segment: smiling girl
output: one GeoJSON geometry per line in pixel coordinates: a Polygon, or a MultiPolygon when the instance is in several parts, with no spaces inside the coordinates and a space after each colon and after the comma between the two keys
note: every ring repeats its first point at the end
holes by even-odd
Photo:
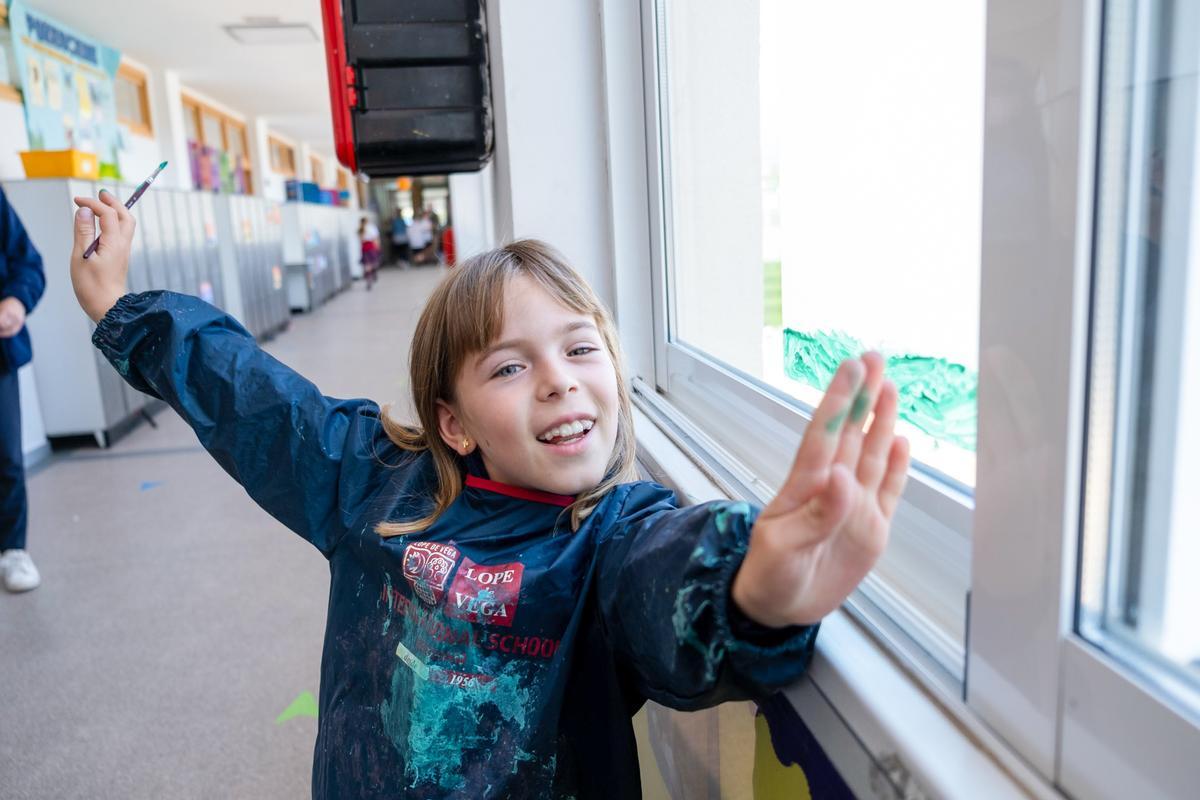
{"type": "Polygon", "coordinates": [[[167,292],[124,293],[133,218],[111,195],[100,201],[78,197],[72,279],[81,307],[98,325],[92,340],[133,387],[167,401],[194,429],[201,443],[265,510],[317,547],[330,563],[331,579],[313,779],[313,797],[640,797],[636,749],[630,718],[647,699],[687,711],[768,694],[799,679],[810,659],[819,619],[839,605],[879,558],[906,477],[907,444],[893,435],[897,396],[874,353],[842,363],[802,442],[792,470],[776,498],[763,510],[737,501],[684,507],[662,486],[637,480],[630,404],[613,322],[592,291],[552,248],[525,240],[467,259],[446,276],[423,311],[412,344],[410,372],[419,426],[398,424],[370,400],[335,400],[262,351],[237,321],[197,299],[167,292]],[[102,232],[97,253],[83,261],[98,216],[102,232]]]}

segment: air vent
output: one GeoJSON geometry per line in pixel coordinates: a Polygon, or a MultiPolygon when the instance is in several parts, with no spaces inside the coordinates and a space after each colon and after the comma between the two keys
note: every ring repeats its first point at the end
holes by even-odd
{"type": "Polygon", "coordinates": [[[251,45],[308,44],[321,41],[310,25],[303,23],[289,23],[267,22],[266,23],[226,25],[224,29],[232,38],[242,44],[251,45]]]}

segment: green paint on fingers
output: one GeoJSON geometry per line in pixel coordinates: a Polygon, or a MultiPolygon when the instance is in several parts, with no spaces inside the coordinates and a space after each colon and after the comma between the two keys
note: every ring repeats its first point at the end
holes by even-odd
{"type": "Polygon", "coordinates": [[[311,692],[305,691],[300,694],[275,720],[275,724],[280,724],[294,717],[300,716],[318,718],[318,708],[316,700],[311,692]]]}
{"type": "Polygon", "coordinates": [[[843,410],[829,420],[826,426],[827,432],[834,434],[840,431],[847,415],[847,410],[843,410]]]}
{"type": "Polygon", "coordinates": [[[861,423],[866,416],[869,409],[870,397],[865,387],[859,391],[854,400],[850,413],[851,422],[861,423]]]}

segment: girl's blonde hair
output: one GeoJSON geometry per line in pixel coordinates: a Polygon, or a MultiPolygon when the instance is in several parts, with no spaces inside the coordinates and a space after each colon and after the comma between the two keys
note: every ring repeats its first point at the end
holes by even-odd
{"type": "Polygon", "coordinates": [[[556,250],[541,241],[525,239],[479,254],[459,263],[436,288],[418,320],[410,353],[410,374],[414,403],[421,427],[406,426],[391,419],[386,407],[382,416],[383,430],[396,445],[407,451],[429,451],[438,477],[431,513],[417,520],[379,523],[375,529],[384,538],[428,529],[460,494],[466,472],[466,459],[446,445],[439,434],[437,400],[455,402],[455,383],[462,365],[500,337],[504,322],[503,298],[508,281],[521,274],[535,282],[553,298],[572,311],[592,317],[614,364],[618,393],[618,418],[615,444],[601,483],[581,493],[563,513],[570,512],[571,530],[577,530],[585,517],[596,507],[607,492],[620,483],[636,480],[635,443],[630,400],[617,333],[610,314],[590,287],[556,250]]]}

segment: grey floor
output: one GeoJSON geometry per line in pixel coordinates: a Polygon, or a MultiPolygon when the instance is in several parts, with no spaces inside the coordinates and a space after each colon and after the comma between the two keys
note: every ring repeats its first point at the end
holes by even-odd
{"type": "MultiPolygon", "coordinates": [[[[307,798],[316,720],[304,715],[276,724],[277,717],[304,692],[317,693],[328,580],[326,563],[318,552],[261,511],[207,455],[173,411],[158,414],[156,429],[143,423],[109,449],[58,454],[32,470],[28,480],[30,511],[29,549],[43,575],[42,587],[23,596],[0,592],[0,798],[307,798]]],[[[417,313],[444,270],[436,267],[404,271],[384,270],[373,292],[356,284],[310,315],[294,317],[290,328],[265,348],[315,382],[328,395],[401,402],[408,392],[407,351],[417,313]]]]}

